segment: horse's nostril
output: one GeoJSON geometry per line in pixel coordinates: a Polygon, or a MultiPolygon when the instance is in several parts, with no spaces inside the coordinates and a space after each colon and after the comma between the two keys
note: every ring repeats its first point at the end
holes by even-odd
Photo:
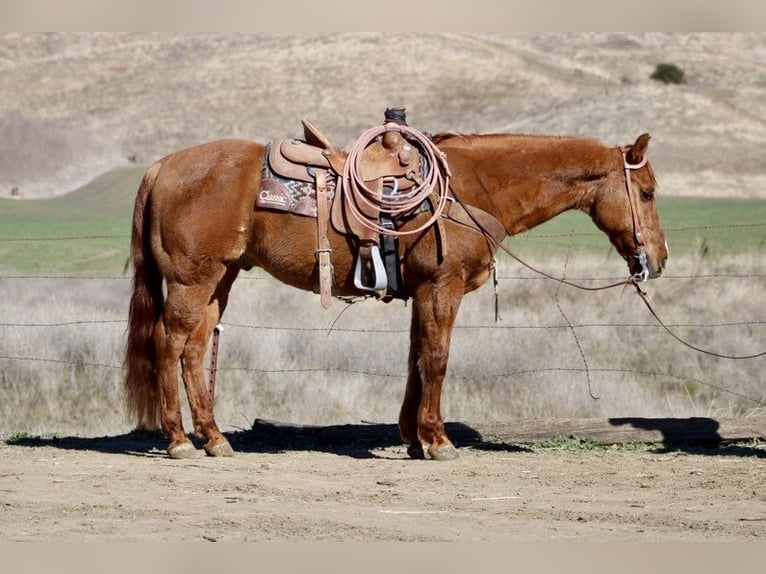
{"type": "Polygon", "coordinates": [[[667,261],[667,256],[660,261],[660,266],[663,271],[666,267],[667,261]]]}

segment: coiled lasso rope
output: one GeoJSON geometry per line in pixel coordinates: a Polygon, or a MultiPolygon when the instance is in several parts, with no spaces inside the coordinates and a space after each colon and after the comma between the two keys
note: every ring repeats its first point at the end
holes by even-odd
{"type": "Polygon", "coordinates": [[[423,134],[407,126],[392,122],[387,122],[382,125],[370,129],[361,135],[350,151],[344,166],[341,182],[345,189],[345,202],[348,212],[366,228],[383,235],[398,236],[414,234],[428,228],[438,220],[447,201],[450,174],[444,154],[423,134]],[[374,139],[390,131],[398,131],[409,143],[414,143],[429,170],[423,178],[413,172],[407,174],[406,177],[416,182],[415,186],[405,192],[399,192],[394,181],[394,191],[389,196],[366,186],[361,174],[361,161],[363,152],[374,139]],[[439,200],[432,206],[433,214],[425,223],[414,229],[404,231],[387,228],[365,216],[361,206],[366,206],[391,220],[414,213],[427,198],[431,197],[435,190],[439,200]]]}

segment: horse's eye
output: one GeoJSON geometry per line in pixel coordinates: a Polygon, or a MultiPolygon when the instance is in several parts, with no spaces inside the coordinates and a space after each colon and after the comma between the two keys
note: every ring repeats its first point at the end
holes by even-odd
{"type": "Polygon", "coordinates": [[[646,202],[651,201],[654,197],[654,190],[642,190],[640,193],[641,199],[646,202]]]}

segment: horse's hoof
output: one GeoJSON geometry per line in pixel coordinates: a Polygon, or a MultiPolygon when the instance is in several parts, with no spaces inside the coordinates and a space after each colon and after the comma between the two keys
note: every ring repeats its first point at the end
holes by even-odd
{"type": "Polygon", "coordinates": [[[453,460],[458,458],[458,451],[453,445],[449,444],[448,445],[441,447],[437,449],[431,448],[428,449],[428,454],[430,458],[434,460],[441,461],[453,460]]]}
{"type": "Polygon", "coordinates": [[[204,447],[205,452],[210,456],[217,457],[230,457],[234,455],[234,451],[228,441],[224,440],[224,441],[213,444],[208,443],[204,447]]]}
{"type": "Polygon", "coordinates": [[[184,442],[174,446],[170,446],[167,450],[169,457],[173,459],[186,459],[198,457],[200,453],[191,442],[184,442]]]}
{"type": "Polygon", "coordinates": [[[421,444],[419,442],[411,444],[407,447],[407,453],[412,459],[421,460],[425,458],[424,451],[421,444]]]}

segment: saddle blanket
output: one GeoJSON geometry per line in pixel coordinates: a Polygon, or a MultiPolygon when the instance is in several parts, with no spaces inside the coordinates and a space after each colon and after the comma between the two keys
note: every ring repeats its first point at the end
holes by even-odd
{"type": "MultiPolygon", "coordinates": [[[[269,151],[272,143],[268,143],[262,170],[261,182],[257,196],[256,205],[263,208],[273,209],[311,217],[317,217],[317,200],[315,183],[285,178],[274,172],[269,163],[269,151]]],[[[335,192],[336,182],[334,174],[327,172],[327,199],[331,203],[335,192]]]]}

